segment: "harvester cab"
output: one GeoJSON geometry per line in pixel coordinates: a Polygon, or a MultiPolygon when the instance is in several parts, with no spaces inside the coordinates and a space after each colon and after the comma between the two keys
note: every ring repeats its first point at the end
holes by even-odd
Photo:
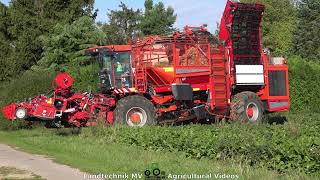
{"type": "Polygon", "coordinates": [[[100,90],[104,93],[112,92],[112,90],[127,87],[127,88],[131,87],[131,75],[132,71],[131,64],[130,46],[124,45],[116,45],[114,46],[100,46],[93,48],[88,49],[86,52],[90,57],[93,63],[97,63],[98,70],[94,71],[94,73],[98,71],[99,77],[100,90]]]}

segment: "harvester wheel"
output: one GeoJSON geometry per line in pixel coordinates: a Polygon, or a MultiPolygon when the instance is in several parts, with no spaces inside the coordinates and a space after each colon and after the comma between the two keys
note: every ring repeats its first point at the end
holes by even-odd
{"type": "Polygon", "coordinates": [[[128,124],[126,125],[132,126],[141,127],[145,125],[153,125],[156,123],[155,116],[155,108],[152,102],[145,98],[145,97],[137,95],[133,95],[135,96],[128,96],[118,101],[117,105],[114,111],[114,115],[115,123],[128,124]]]}
{"type": "Polygon", "coordinates": [[[247,92],[242,92],[235,95],[232,99],[231,106],[230,119],[233,121],[239,121],[242,123],[258,123],[262,121],[263,114],[264,110],[263,109],[263,105],[260,99],[256,94],[252,92],[246,91],[247,92]]]}

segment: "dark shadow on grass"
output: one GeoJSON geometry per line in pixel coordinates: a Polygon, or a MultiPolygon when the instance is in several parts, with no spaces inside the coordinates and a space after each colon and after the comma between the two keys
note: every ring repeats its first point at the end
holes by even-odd
{"type": "Polygon", "coordinates": [[[288,122],[287,117],[285,116],[269,116],[265,117],[265,122],[269,124],[278,124],[276,125],[282,124],[286,124],[284,123],[288,122]]]}
{"type": "Polygon", "coordinates": [[[59,128],[55,130],[55,134],[59,136],[72,136],[81,134],[81,128],[59,128]]]}
{"type": "Polygon", "coordinates": [[[27,129],[34,129],[34,128],[43,126],[44,123],[40,121],[32,121],[34,120],[27,121],[17,120],[9,123],[5,123],[7,124],[6,127],[2,127],[2,130],[13,131],[27,129]]]}

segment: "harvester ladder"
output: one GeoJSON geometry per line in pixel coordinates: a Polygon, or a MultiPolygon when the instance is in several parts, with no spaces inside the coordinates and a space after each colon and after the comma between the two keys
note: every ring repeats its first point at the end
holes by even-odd
{"type": "Polygon", "coordinates": [[[138,92],[142,92],[143,93],[147,91],[147,83],[146,78],[147,80],[146,68],[142,67],[139,67],[135,69],[135,80],[136,90],[137,88],[138,92]]]}
{"type": "Polygon", "coordinates": [[[216,49],[212,49],[211,52],[211,57],[210,84],[211,109],[215,111],[218,114],[225,114],[227,110],[228,102],[227,84],[226,69],[226,60],[223,51],[216,49]]]}

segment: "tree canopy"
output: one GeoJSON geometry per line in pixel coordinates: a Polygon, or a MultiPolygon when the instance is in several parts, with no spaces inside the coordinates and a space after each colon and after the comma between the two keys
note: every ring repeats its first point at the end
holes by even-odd
{"type": "Polygon", "coordinates": [[[87,16],[83,16],[71,24],[57,24],[50,35],[43,38],[43,45],[44,50],[43,57],[39,60],[37,65],[33,67],[33,69],[42,68],[52,68],[59,71],[64,70],[64,71],[71,68],[77,68],[77,65],[86,58],[84,51],[87,48],[99,45],[103,45],[106,43],[105,38],[106,40],[105,34],[95,24],[92,18],[87,16]]]}
{"type": "Polygon", "coordinates": [[[0,32],[0,39],[2,46],[0,53],[0,57],[5,57],[0,61],[5,61],[1,66],[0,79],[5,80],[15,76],[29,69],[41,59],[43,51],[43,45],[41,39],[42,36],[48,35],[57,23],[70,23],[85,15],[94,16],[93,8],[94,0],[17,0],[12,0],[7,8],[2,2],[0,5],[0,25],[1,23],[0,32]]]}
{"type": "Polygon", "coordinates": [[[298,54],[305,58],[311,59],[319,61],[320,57],[320,1],[318,0],[301,0],[299,4],[298,5],[298,18],[299,16],[298,26],[296,30],[294,42],[295,46],[294,47],[297,53],[298,54]]]}
{"type": "Polygon", "coordinates": [[[176,16],[174,12],[174,9],[170,6],[166,8],[163,3],[164,2],[158,2],[158,3],[154,5],[152,0],[146,0],[144,5],[145,7],[144,15],[141,19],[140,27],[143,34],[146,35],[162,35],[170,33],[174,31],[174,30],[173,26],[176,20],[176,16]]]}
{"type": "Polygon", "coordinates": [[[109,23],[102,25],[103,29],[107,35],[107,40],[108,44],[126,44],[132,39],[139,36],[148,35],[160,35],[169,34],[173,32],[174,30],[173,26],[176,20],[176,16],[172,7],[168,7],[166,8],[162,2],[158,2],[157,4],[153,4],[153,0],[146,0],[144,6],[144,10],[138,9],[129,8],[128,6],[121,2],[119,6],[119,10],[110,10],[107,15],[109,19],[109,23]]]}
{"type": "Polygon", "coordinates": [[[12,73],[16,71],[16,69],[15,65],[10,58],[11,50],[12,52],[13,48],[10,41],[9,42],[8,25],[8,13],[7,15],[8,8],[4,4],[0,2],[0,50],[1,48],[0,55],[0,81],[6,80],[6,77],[10,76],[12,73]]]}
{"type": "Polygon", "coordinates": [[[132,8],[128,8],[125,4],[121,2],[119,6],[120,10],[111,10],[107,15],[109,19],[109,23],[103,25],[102,27],[105,32],[107,35],[107,40],[108,44],[126,44],[129,40],[133,38],[133,36],[139,34],[139,29],[138,25],[139,23],[139,19],[141,15],[141,11],[139,9],[135,10],[132,8]]]}

